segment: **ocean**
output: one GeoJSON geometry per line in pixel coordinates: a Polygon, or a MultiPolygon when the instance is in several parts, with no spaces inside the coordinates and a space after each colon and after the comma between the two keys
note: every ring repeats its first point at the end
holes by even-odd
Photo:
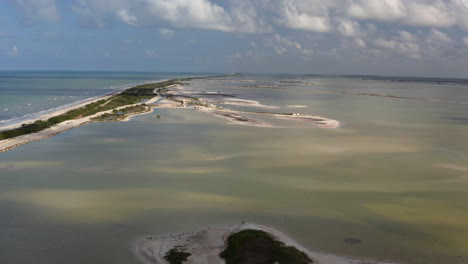
{"type": "Polygon", "coordinates": [[[104,95],[111,92],[128,88],[143,83],[151,81],[156,81],[178,77],[184,77],[193,76],[193,73],[163,73],[141,72],[48,72],[0,71],[0,129],[5,126],[20,123],[29,120],[58,109],[75,104],[87,99],[104,95]]]}
{"type": "MultiPolygon", "coordinates": [[[[235,98],[253,100],[270,107],[222,105],[229,108],[244,111],[272,126],[258,127],[234,124],[224,119],[192,109],[156,109],[151,113],[134,117],[127,122],[91,123],[43,140],[30,143],[0,154],[0,263],[88,263],[139,264],[132,251],[132,243],[140,236],[190,231],[247,221],[277,227],[311,250],[365,259],[417,264],[468,263],[468,124],[468,84],[464,80],[361,76],[279,75],[239,74],[230,76],[192,80],[183,85],[189,90],[228,94],[235,98]],[[340,128],[326,129],[302,121],[277,119],[253,112],[283,112],[322,116],[340,121],[340,128]]],[[[0,109],[10,109],[2,113],[2,121],[42,111],[101,94],[133,84],[153,80],[190,76],[197,74],[121,73],[0,73],[0,109]]]]}

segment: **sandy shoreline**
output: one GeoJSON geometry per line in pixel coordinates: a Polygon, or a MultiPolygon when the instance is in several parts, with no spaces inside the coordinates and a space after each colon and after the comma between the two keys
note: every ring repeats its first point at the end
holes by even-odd
{"type": "MultiPolygon", "coordinates": [[[[90,98],[77,102],[68,104],[68,107],[57,107],[60,108],[42,115],[35,117],[13,124],[5,126],[1,126],[0,131],[4,131],[14,129],[19,127],[23,124],[30,124],[34,122],[40,120],[46,120],[52,117],[63,114],[67,112],[101,100],[104,100],[121,93],[130,88],[145,84],[156,83],[167,81],[167,79],[162,80],[146,82],[143,82],[135,85],[110,92],[103,95],[90,98]]],[[[45,110],[48,111],[50,110],[45,110]]]]}
{"type": "Polygon", "coordinates": [[[192,254],[184,263],[191,264],[225,264],[224,260],[219,257],[219,254],[226,248],[228,235],[247,229],[262,230],[274,236],[277,240],[281,241],[287,245],[292,246],[305,253],[317,264],[390,264],[392,263],[371,260],[353,259],[309,250],[299,244],[290,237],[275,228],[253,223],[243,223],[239,225],[214,228],[209,228],[192,232],[187,232],[175,234],[155,235],[148,235],[135,241],[133,248],[134,253],[141,262],[147,264],[167,264],[168,262],[164,259],[164,255],[170,250],[178,246],[185,248],[184,252],[192,254]]]}
{"type": "MultiPolygon", "coordinates": [[[[274,125],[248,116],[249,114],[262,115],[267,115],[282,119],[293,120],[313,123],[321,128],[336,128],[340,126],[339,121],[319,116],[300,115],[299,113],[280,113],[258,112],[234,110],[221,107],[216,104],[233,104],[241,106],[246,106],[264,108],[275,108],[271,106],[264,105],[256,101],[236,98],[229,98],[232,96],[212,92],[208,93],[203,93],[184,90],[186,89],[179,84],[166,87],[166,90],[144,102],[123,106],[113,109],[96,113],[90,116],[65,121],[38,132],[24,135],[0,141],[0,152],[8,151],[18,146],[35,141],[48,138],[71,129],[85,124],[91,122],[100,122],[106,120],[92,120],[104,114],[109,114],[116,110],[136,106],[146,106],[148,111],[142,111],[126,114],[124,118],[110,121],[128,121],[134,116],[141,115],[153,112],[155,108],[180,108],[191,109],[210,114],[214,116],[228,120],[231,124],[252,126],[259,127],[275,127],[274,125]],[[224,96],[228,98],[215,100],[212,98],[213,94],[224,96]],[[191,97],[183,94],[192,94],[198,94],[198,97],[191,97]]],[[[77,109],[98,101],[109,98],[125,91],[125,89],[107,94],[103,96],[87,100],[79,103],[30,120],[24,124],[33,123],[38,120],[46,120],[52,117],[60,115],[72,110],[77,109]]],[[[9,126],[7,130],[19,127],[21,125],[18,124],[9,126]]]]}
{"type": "MultiPolygon", "coordinates": [[[[24,144],[30,143],[31,142],[48,138],[77,127],[93,121],[92,119],[100,116],[107,113],[112,113],[112,111],[134,106],[141,105],[141,103],[136,104],[127,105],[110,110],[99,112],[93,115],[77,119],[69,120],[58,124],[51,127],[38,132],[24,135],[0,141],[0,152],[4,152],[24,144]]],[[[101,100],[102,98],[93,100],[92,102],[101,100]]],[[[51,116],[52,117],[60,114],[56,114],[51,116]]]]}
{"type": "Polygon", "coordinates": [[[114,91],[114,92],[106,94],[101,96],[88,99],[87,99],[76,104],[70,105],[69,107],[65,107],[48,113],[34,118],[29,119],[24,121],[20,124],[18,123],[2,127],[0,131],[4,131],[13,129],[17,128],[21,126],[21,124],[28,124],[34,123],[35,121],[42,120],[46,120],[52,117],[63,114],[67,112],[84,106],[88,104],[96,102],[100,100],[107,99],[124,91],[114,91]]]}

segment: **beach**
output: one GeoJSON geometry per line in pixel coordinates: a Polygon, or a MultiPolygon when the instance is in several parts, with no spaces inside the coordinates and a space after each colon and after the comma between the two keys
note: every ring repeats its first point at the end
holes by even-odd
{"type": "Polygon", "coordinates": [[[164,257],[171,249],[178,248],[190,254],[189,258],[183,263],[192,264],[203,264],[207,263],[214,264],[222,264],[226,262],[219,256],[222,251],[226,249],[229,235],[245,230],[260,230],[272,235],[276,239],[282,242],[287,246],[293,247],[307,254],[313,262],[310,263],[323,264],[396,264],[392,263],[372,260],[352,259],[324,253],[312,251],[302,246],[292,238],[277,229],[263,225],[245,222],[238,225],[232,225],[224,227],[220,227],[206,228],[201,230],[170,234],[151,235],[147,235],[143,238],[138,239],[135,243],[134,248],[134,252],[138,259],[147,264],[164,264],[169,263],[164,257]]]}
{"type": "MultiPolygon", "coordinates": [[[[24,144],[39,140],[45,139],[93,121],[106,121],[104,120],[97,120],[98,117],[106,115],[125,108],[137,106],[148,106],[147,110],[134,113],[129,113],[122,117],[112,121],[127,121],[133,116],[152,112],[151,108],[190,108],[222,118],[229,120],[231,124],[245,125],[259,127],[275,127],[272,124],[246,116],[249,112],[227,109],[218,106],[218,104],[245,106],[263,108],[278,108],[275,106],[264,105],[257,101],[241,99],[237,98],[233,99],[234,95],[227,95],[210,92],[189,91],[180,85],[170,85],[165,88],[164,93],[158,94],[155,88],[153,97],[143,102],[127,105],[104,111],[99,112],[89,116],[81,117],[65,121],[38,132],[23,135],[0,141],[0,152],[7,151],[24,144]],[[186,94],[195,95],[196,97],[189,96],[186,94]],[[212,96],[216,96],[214,100],[212,96]]],[[[298,113],[279,113],[257,112],[250,112],[251,114],[264,115],[270,115],[281,119],[296,120],[315,123],[322,128],[338,128],[340,123],[338,121],[318,116],[301,115],[298,113]]],[[[46,120],[50,118],[64,114],[72,110],[79,109],[96,102],[111,98],[124,92],[124,91],[116,91],[97,98],[93,98],[79,103],[27,121],[23,124],[31,124],[39,120],[46,120]]],[[[4,131],[21,127],[18,125],[13,125],[4,127],[4,131]]],[[[159,82],[163,83],[168,80],[159,82]]]]}

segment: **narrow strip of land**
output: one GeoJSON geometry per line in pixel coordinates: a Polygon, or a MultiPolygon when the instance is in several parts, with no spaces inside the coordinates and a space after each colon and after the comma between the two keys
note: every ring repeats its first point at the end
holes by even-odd
{"type": "Polygon", "coordinates": [[[188,108],[204,112],[228,120],[233,124],[261,127],[275,127],[268,123],[249,116],[253,114],[257,115],[266,115],[278,118],[312,123],[322,128],[337,128],[340,123],[335,120],[317,116],[300,115],[299,113],[279,113],[256,111],[233,110],[221,106],[224,105],[234,105],[247,107],[268,108],[278,108],[274,106],[263,105],[256,101],[234,98],[236,95],[211,92],[190,91],[184,88],[187,82],[197,79],[214,77],[195,77],[193,78],[176,79],[140,85],[76,105],[71,107],[26,123],[0,131],[0,152],[6,151],[27,143],[47,138],[90,122],[107,122],[128,120],[132,116],[152,112],[154,108],[188,108]]]}

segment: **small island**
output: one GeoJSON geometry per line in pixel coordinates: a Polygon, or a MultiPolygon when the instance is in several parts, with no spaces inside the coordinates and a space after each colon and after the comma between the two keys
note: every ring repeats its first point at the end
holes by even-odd
{"type": "Polygon", "coordinates": [[[228,237],[228,241],[226,249],[219,256],[224,259],[227,264],[238,264],[242,263],[247,264],[264,264],[277,263],[300,264],[308,264],[313,263],[312,259],[305,253],[292,246],[286,246],[284,242],[279,241],[270,234],[262,230],[246,229],[232,234],[228,237]]]}
{"type": "Polygon", "coordinates": [[[308,250],[290,237],[276,229],[264,225],[242,222],[241,224],[224,227],[211,227],[191,232],[184,232],[172,234],[152,235],[141,238],[136,241],[133,248],[136,256],[142,263],[149,264],[269,264],[367,264],[391,264],[386,262],[364,260],[347,258],[308,250]]]}

